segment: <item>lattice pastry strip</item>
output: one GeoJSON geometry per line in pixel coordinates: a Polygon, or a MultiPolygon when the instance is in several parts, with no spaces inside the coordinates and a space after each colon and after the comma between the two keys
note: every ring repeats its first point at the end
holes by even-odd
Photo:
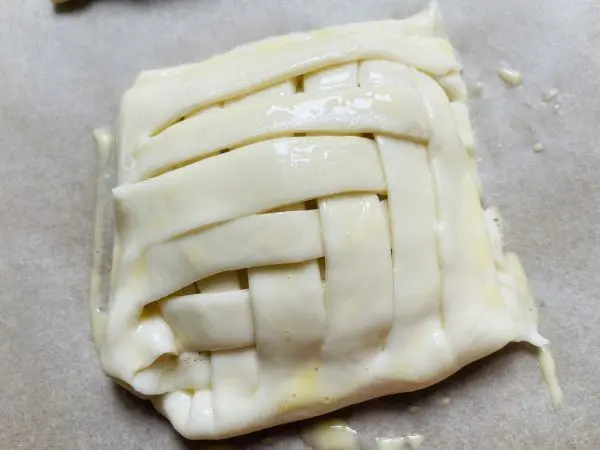
{"type": "MultiPolygon", "coordinates": [[[[384,338],[391,327],[393,315],[392,300],[392,269],[389,236],[383,211],[375,193],[345,194],[320,198],[318,203],[323,231],[326,271],[325,293],[328,313],[328,334],[323,346],[324,357],[333,359],[344,358],[375,346],[381,346],[384,338]],[[371,298],[377,298],[378,302],[372,302],[371,298]]],[[[305,75],[303,84],[305,92],[315,92],[352,89],[358,86],[358,63],[353,62],[305,75]]],[[[401,99],[398,110],[404,106],[401,99]]]]}
{"type": "Polygon", "coordinates": [[[537,332],[537,319],[524,274],[514,254],[504,255],[494,212],[482,208],[474,154],[475,150],[460,67],[445,35],[436,6],[411,18],[336,27],[314,32],[273,38],[242,47],[199,64],[143,73],[124,97],[118,128],[119,184],[114,190],[117,218],[113,287],[100,349],[104,371],[137,393],[148,397],[185,437],[200,439],[222,438],[320,414],[374,397],[426,387],[513,341],[546,342],[537,332]]]}

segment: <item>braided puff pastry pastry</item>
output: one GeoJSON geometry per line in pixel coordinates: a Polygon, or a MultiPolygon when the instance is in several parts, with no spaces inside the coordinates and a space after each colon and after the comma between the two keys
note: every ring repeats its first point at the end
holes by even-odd
{"type": "Polygon", "coordinates": [[[122,101],[118,134],[118,185],[114,190],[117,224],[112,293],[99,344],[104,371],[139,395],[150,399],[182,435],[194,439],[219,439],[317,415],[383,395],[420,389],[442,380],[469,363],[517,340],[542,345],[546,341],[538,334],[535,308],[517,257],[503,252],[495,214],[482,207],[464,87],[457,58],[443,31],[439,13],[435,6],[407,20],[363,23],[268,39],[241,47],[198,64],[142,73],[122,101]]]}

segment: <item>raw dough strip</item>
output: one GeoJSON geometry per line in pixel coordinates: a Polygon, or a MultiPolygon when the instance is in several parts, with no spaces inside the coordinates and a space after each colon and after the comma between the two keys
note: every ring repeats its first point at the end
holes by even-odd
{"type": "MultiPolygon", "coordinates": [[[[223,292],[192,295],[180,297],[171,297],[160,304],[161,312],[167,324],[174,330],[180,345],[187,350],[200,352],[220,350],[228,350],[254,346],[254,327],[248,290],[236,290],[223,292]]],[[[224,272],[229,274],[234,272],[224,272]]]]}
{"type": "MultiPolygon", "coordinates": [[[[373,33],[374,30],[381,34],[383,39],[389,36],[416,37],[435,37],[447,39],[442,16],[436,1],[431,1],[429,5],[417,14],[400,20],[394,19],[363,22],[331,26],[319,32],[342,37],[349,35],[358,35],[366,33],[373,33]]],[[[241,45],[226,53],[220,54],[202,62],[144,71],[138,77],[135,84],[149,83],[179,76],[192,76],[197,72],[199,64],[233,61],[242,53],[268,52],[272,47],[284,46],[288,43],[304,41],[311,32],[300,32],[279,36],[270,37],[263,40],[241,45]]]]}
{"type": "MultiPolygon", "coordinates": [[[[429,165],[427,148],[422,145],[404,140],[380,136],[376,136],[387,183],[388,207],[393,253],[394,283],[394,323],[388,344],[390,359],[384,359],[383,365],[392,369],[382,370],[395,379],[399,378],[411,382],[427,377],[431,378],[440,367],[440,361],[450,362],[448,344],[443,337],[441,291],[441,275],[438,260],[436,236],[436,204],[429,165]],[[410,345],[411,342],[419,342],[421,346],[410,345]]],[[[399,63],[384,61],[367,61],[360,64],[359,77],[360,85],[368,89],[372,87],[401,84],[415,86],[415,70],[399,63]]]]}
{"type": "MultiPolygon", "coordinates": [[[[277,371],[282,372],[281,380],[289,379],[289,373],[294,371],[298,363],[319,353],[326,330],[326,320],[322,285],[317,264],[315,260],[297,264],[254,268],[248,270],[252,307],[254,314],[257,350],[263,372],[277,371]]],[[[275,388],[271,383],[270,388],[275,388]]]]}
{"type": "Polygon", "coordinates": [[[377,149],[373,141],[365,138],[340,136],[336,137],[297,137],[257,143],[241,149],[201,161],[153,179],[131,185],[122,185],[113,190],[120,219],[125,258],[138,256],[148,245],[158,243],[199,228],[246,215],[264,212],[283,205],[343,192],[385,192],[386,188],[378,158],[377,149]]]}
{"type": "Polygon", "coordinates": [[[141,111],[137,116],[122,117],[120,133],[123,137],[123,150],[128,153],[145,137],[158,134],[192,111],[285,81],[313,71],[357,60],[384,59],[401,62],[434,75],[443,75],[460,69],[452,48],[447,41],[437,38],[424,38],[414,39],[397,36],[386,37],[374,32],[344,36],[331,35],[323,32],[287,46],[273,46],[266,52],[243,53],[236,56],[235,68],[245,68],[232,76],[226,76],[233,68],[228,58],[215,59],[198,66],[196,70],[187,71],[178,76],[140,85],[136,89],[128,91],[123,100],[122,108],[141,111]],[[160,99],[160,108],[155,104],[160,99]]]}
{"type": "MultiPolygon", "coordinates": [[[[418,322],[421,317],[438,311],[441,286],[436,246],[435,227],[436,223],[435,200],[429,167],[427,148],[423,145],[399,139],[376,136],[387,184],[388,208],[391,225],[395,286],[396,318],[397,324],[418,322]]],[[[383,85],[403,83],[413,84],[414,70],[403,65],[385,61],[371,61],[360,64],[360,85],[368,88],[374,84],[383,85]]]]}
{"type": "MultiPolygon", "coordinates": [[[[255,348],[219,354],[212,371],[216,381],[214,388],[215,396],[214,409],[218,417],[233,417],[229,420],[221,421],[221,426],[240,426],[240,422],[254,410],[258,421],[262,415],[260,409],[255,406],[261,399],[254,399],[257,395],[257,390],[268,391],[269,387],[264,385],[268,383],[265,378],[265,368],[263,364],[258,364],[259,358],[263,362],[265,354],[269,354],[269,349],[260,345],[262,337],[257,335],[255,348]],[[245,414],[231,416],[228,412],[226,405],[236,403],[239,411],[246,410],[245,414]]],[[[288,286],[292,292],[298,275],[302,275],[302,268],[309,268],[316,263],[312,261],[307,261],[301,264],[279,265],[272,269],[267,266],[256,269],[258,273],[251,269],[247,271],[248,284],[258,298],[256,302],[250,302],[250,309],[253,322],[253,326],[260,321],[261,311],[268,314],[269,319],[277,315],[276,311],[281,311],[281,298],[275,298],[273,289],[287,279],[295,279],[291,286],[288,281],[288,286]],[[267,290],[270,296],[263,298],[260,294],[261,280],[268,281],[267,290]],[[272,308],[270,304],[272,297],[277,301],[272,308]],[[261,303],[266,304],[265,308],[258,307],[261,303]]],[[[296,82],[289,81],[260,92],[227,103],[228,108],[233,104],[252,104],[258,99],[270,98],[275,101],[278,97],[296,94],[296,82]]],[[[296,211],[304,209],[304,205],[300,203],[295,205],[287,205],[286,211],[296,211]]],[[[269,328],[264,327],[268,334],[269,328]]],[[[281,292],[285,296],[287,291],[281,292]]],[[[310,281],[304,276],[305,281],[310,281]]]]}
{"type": "MultiPolygon", "coordinates": [[[[326,264],[325,295],[328,318],[326,339],[323,349],[323,357],[326,361],[356,359],[361,351],[370,351],[375,346],[381,347],[392,324],[393,317],[392,268],[389,235],[386,231],[385,218],[377,195],[371,194],[344,195],[319,198],[318,203],[322,225],[326,264]]],[[[358,87],[358,64],[353,62],[305,75],[303,84],[306,93],[353,88],[358,87]]],[[[415,105],[417,113],[423,108],[420,96],[416,90],[410,105],[415,105]]],[[[405,105],[396,105],[400,109],[405,105]]]]}
{"type": "Polygon", "coordinates": [[[449,101],[444,91],[431,77],[415,71],[418,86],[423,95],[430,114],[430,124],[433,134],[429,144],[429,156],[437,202],[440,225],[437,229],[440,241],[439,248],[443,274],[442,295],[445,327],[460,367],[475,357],[473,353],[476,347],[478,354],[489,354],[502,345],[506,335],[516,335],[520,326],[505,313],[505,303],[499,286],[483,212],[475,183],[472,176],[467,154],[456,128],[449,101]],[[485,327],[472,326],[479,323],[485,323],[485,327]]]}
{"type": "MultiPolygon", "coordinates": [[[[324,337],[326,322],[323,293],[318,265],[314,259],[298,264],[290,264],[266,267],[260,267],[248,270],[248,282],[251,295],[251,304],[256,331],[256,352],[261,364],[259,371],[260,392],[266,393],[273,389],[291,376],[296,367],[308,356],[318,353],[324,337]]],[[[296,93],[297,80],[286,82],[279,91],[279,97],[293,97],[290,104],[294,104],[299,97],[296,93]]],[[[269,93],[274,92],[273,88],[252,95],[246,103],[253,104],[267,96],[272,100],[278,100],[269,93]]],[[[303,210],[307,208],[304,203],[293,203],[279,209],[294,210],[303,210]]]]}
{"type": "Polygon", "coordinates": [[[260,368],[257,354],[255,346],[246,348],[226,351],[217,351],[211,353],[211,367],[212,389],[213,393],[212,400],[213,411],[217,417],[226,417],[229,410],[229,405],[235,404],[240,405],[247,399],[251,399],[255,391],[259,385],[259,374],[260,368]]]}
{"type": "MultiPolygon", "coordinates": [[[[238,271],[230,271],[226,272],[221,272],[209,277],[200,279],[196,283],[199,292],[206,293],[226,292],[239,290],[240,286],[240,275],[238,271]]],[[[237,101],[230,101],[220,105],[211,107],[199,112],[194,112],[193,117],[207,116],[206,112],[213,112],[218,110],[222,110],[224,106],[230,107],[229,106],[236,103],[242,103],[242,98],[237,101]]],[[[226,153],[230,149],[221,149],[220,153],[226,153]]],[[[185,119],[186,120],[193,116],[186,116],[185,119]]]]}
{"type": "Polygon", "coordinates": [[[361,353],[383,348],[393,321],[393,279],[392,274],[391,247],[384,216],[381,205],[376,195],[345,195],[318,200],[324,237],[326,270],[325,286],[328,316],[327,331],[327,338],[323,348],[324,358],[328,360],[345,360],[358,358],[361,353]]]}
{"type": "Polygon", "coordinates": [[[283,264],[312,260],[323,256],[319,219],[316,211],[294,211],[250,216],[228,222],[152,246],[143,255],[128,262],[128,267],[123,265],[122,274],[118,280],[119,291],[114,299],[115,305],[123,298],[127,298],[127,303],[142,305],[163,297],[197,280],[222,272],[266,265],[283,264]]]}
{"type": "Polygon", "coordinates": [[[291,96],[276,95],[282,92],[275,90],[272,94],[237,101],[223,109],[201,114],[174,125],[161,134],[141,143],[139,147],[133,149],[133,163],[127,180],[134,182],[150,177],[215,154],[226,148],[232,149],[258,141],[302,133],[341,134],[381,134],[424,141],[428,136],[426,113],[418,90],[396,87],[385,91],[349,89],[334,93],[329,92],[301,93],[291,96]],[[236,124],[224,133],[223,124],[236,124]]]}

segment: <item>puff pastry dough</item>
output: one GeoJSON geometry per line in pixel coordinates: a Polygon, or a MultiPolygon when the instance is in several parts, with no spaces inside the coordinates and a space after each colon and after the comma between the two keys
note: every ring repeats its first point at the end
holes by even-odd
{"type": "Polygon", "coordinates": [[[466,92],[457,58],[444,33],[438,9],[434,6],[411,18],[340,26],[313,32],[273,38],[247,45],[201,63],[142,73],[122,101],[118,134],[119,185],[114,189],[117,223],[112,293],[100,343],[102,365],[107,374],[153,402],[183,436],[194,439],[219,439],[317,415],[378,396],[423,388],[444,379],[468,363],[496,351],[511,341],[546,342],[538,333],[535,307],[516,256],[503,253],[495,212],[482,208],[474,155],[474,141],[465,104],[466,92]]]}

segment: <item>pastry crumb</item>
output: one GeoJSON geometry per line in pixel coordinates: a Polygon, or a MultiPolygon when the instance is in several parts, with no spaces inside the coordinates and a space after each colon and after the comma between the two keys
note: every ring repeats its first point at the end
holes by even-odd
{"type": "Polygon", "coordinates": [[[532,148],[533,148],[533,151],[537,153],[543,152],[545,150],[545,146],[541,143],[537,142],[539,143],[535,143],[532,148]]]}
{"type": "Polygon", "coordinates": [[[543,92],[542,96],[542,100],[547,103],[557,98],[560,93],[560,91],[554,87],[543,92]]]}
{"type": "Polygon", "coordinates": [[[419,406],[413,405],[408,408],[408,412],[411,414],[415,414],[419,412],[420,408],[419,406]]]}
{"type": "Polygon", "coordinates": [[[502,80],[507,84],[514,87],[520,86],[522,84],[523,76],[521,72],[515,69],[504,67],[506,68],[499,69],[497,73],[502,80]]]}
{"type": "Polygon", "coordinates": [[[451,399],[448,397],[443,397],[439,399],[438,403],[442,406],[447,406],[451,404],[451,399]]]}

